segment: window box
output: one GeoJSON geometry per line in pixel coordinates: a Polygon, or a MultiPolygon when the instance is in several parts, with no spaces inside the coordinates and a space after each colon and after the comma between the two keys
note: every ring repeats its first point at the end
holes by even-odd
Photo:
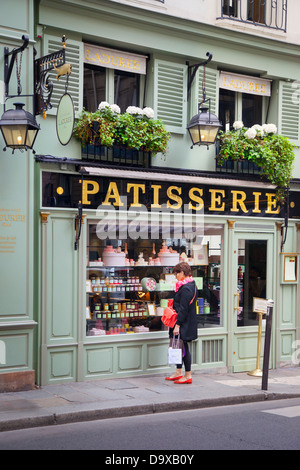
{"type": "Polygon", "coordinates": [[[145,108],[143,109],[131,106],[127,108],[125,113],[121,114],[120,109],[117,105],[110,105],[105,102],[101,102],[97,111],[93,113],[83,110],[81,116],[78,120],[74,130],[74,135],[81,143],[83,147],[90,146],[99,146],[112,147],[115,145],[124,146],[128,149],[135,150],[141,150],[155,154],[160,152],[166,154],[170,133],[166,130],[162,121],[153,119],[154,113],[151,108],[145,108]]]}
{"type": "Polygon", "coordinates": [[[292,177],[292,173],[295,154],[293,149],[294,145],[290,142],[288,138],[281,135],[276,134],[277,130],[276,126],[272,124],[259,125],[255,125],[248,129],[243,124],[241,121],[236,121],[233,125],[234,131],[221,132],[219,136],[219,149],[217,157],[217,165],[221,170],[230,165],[231,172],[243,171],[247,166],[260,175],[265,177],[272,183],[276,185],[278,189],[277,193],[279,198],[283,198],[283,195],[292,177]]]}

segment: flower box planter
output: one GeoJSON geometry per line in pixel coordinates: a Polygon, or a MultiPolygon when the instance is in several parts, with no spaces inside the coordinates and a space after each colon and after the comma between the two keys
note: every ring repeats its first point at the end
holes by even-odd
{"type": "Polygon", "coordinates": [[[151,108],[144,108],[128,107],[125,113],[121,114],[120,109],[117,105],[110,105],[105,102],[101,102],[97,111],[93,113],[83,110],[81,117],[77,121],[74,131],[74,136],[80,141],[83,148],[82,156],[87,159],[97,160],[103,162],[122,165],[149,167],[151,164],[151,154],[161,153],[165,154],[170,136],[161,120],[157,120],[153,119],[154,113],[151,108]]]}
{"type": "Polygon", "coordinates": [[[216,170],[233,173],[256,174],[266,179],[277,186],[277,193],[278,199],[282,199],[286,189],[289,185],[291,179],[295,155],[292,143],[284,136],[276,134],[277,130],[275,124],[256,125],[246,129],[241,121],[237,121],[233,124],[234,130],[220,133],[218,145],[216,170]]]}

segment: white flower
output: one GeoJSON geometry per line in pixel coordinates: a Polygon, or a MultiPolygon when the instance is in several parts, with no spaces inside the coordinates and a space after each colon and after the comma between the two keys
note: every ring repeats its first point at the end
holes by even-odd
{"type": "Polygon", "coordinates": [[[233,127],[235,130],[239,130],[243,128],[244,126],[243,122],[241,121],[236,121],[233,123],[233,127]]]}
{"type": "Polygon", "coordinates": [[[277,133],[277,129],[276,125],[269,123],[271,124],[265,124],[262,126],[264,130],[265,133],[268,134],[275,134],[277,133]]]}
{"type": "Polygon", "coordinates": [[[127,113],[131,114],[135,115],[133,114],[138,114],[142,115],[143,114],[143,110],[141,108],[133,106],[129,106],[126,110],[127,113]]]}
{"type": "Polygon", "coordinates": [[[253,124],[252,129],[255,129],[258,136],[263,137],[264,133],[264,130],[262,126],[257,124],[255,125],[254,126],[253,124]]]}
{"type": "Polygon", "coordinates": [[[100,110],[104,110],[105,108],[110,106],[108,102],[104,101],[103,101],[99,104],[98,109],[100,110]]]}
{"type": "Polygon", "coordinates": [[[142,111],[144,116],[146,116],[148,118],[154,118],[154,111],[153,109],[149,107],[144,107],[142,111]]]}
{"type": "Polygon", "coordinates": [[[110,109],[113,113],[120,114],[121,111],[119,106],[116,104],[112,104],[111,106],[110,104],[110,109]]]}
{"type": "Polygon", "coordinates": [[[252,128],[250,128],[245,132],[245,136],[249,139],[254,139],[256,136],[256,128],[255,130],[252,126],[252,128]]]}

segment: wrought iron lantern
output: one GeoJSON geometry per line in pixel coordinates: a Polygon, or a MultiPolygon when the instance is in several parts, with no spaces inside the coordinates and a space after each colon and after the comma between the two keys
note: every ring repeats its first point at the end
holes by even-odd
{"type": "Polygon", "coordinates": [[[189,95],[190,89],[198,68],[204,66],[202,90],[203,88],[203,100],[198,106],[198,115],[193,116],[187,127],[192,141],[191,149],[195,145],[206,145],[207,147],[215,143],[218,133],[222,125],[217,116],[211,112],[211,102],[210,98],[206,99],[205,85],[206,73],[205,67],[212,59],[212,53],[207,52],[207,60],[189,67],[192,71],[188,86],[188,97],[189,95]],[[208,103],[208,108],[206,104],[206,103],[208,103]]]}
{"type": "Polygon", "coordinates": [[[208,146],[215,143],[217,136],[219,131],[222,126],[218,118],[215,114],[211,113],[210,108],[210,99],[208,99],[199,104],[198,109],[198,114],[192,117],[190,122],[187,127],[190,136],[192,141],[192,147],[195,145],[204,145],[208,146]],[[209,107],[202,106],[207,102],[209,103],[209,107]]]}
{"type": "Polygon", "coordinates": [[[27,47],[29,43],[29,35],[22,35],[23,45],[20,47],[9,52],[8,46],[4,48],[4,75],[5,95],[4,112],[0,121],[0,127],[5,143],[4,151],[7,148],[18,149],[23,150],[32,149],[38,132],[40,128],[35,119],[35,115],[23,109],[24,104],[19,102],[14,103],[15,109],[6,110],[6,100],[12,98],[30,97],[34,99],[34,94],[26,95],[22,94],[22,88],[20,79],[21,73],[22,56],[23,52],[27,47]],[[17,88],[17,95],[9,95],[9,84],[13,67],[16,62],[17,88]],[[18,59],[18,54],[21,54],[19,62],[18,59]]]}
{"type": "Polygon", "coordinates": [[[5,142],[5,146],[14,149],[32,149],[38,132],[40,130],[40,126],[36,122],[35,117],[30,113],[23,109],[24,103],[14,103],[15,109],[11,109],[4,112],[0,121],[0,127],[5,142]]]}

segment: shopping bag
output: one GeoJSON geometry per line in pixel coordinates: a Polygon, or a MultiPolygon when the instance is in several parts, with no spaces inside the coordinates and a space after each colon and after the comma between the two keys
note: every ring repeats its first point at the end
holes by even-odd
{"type": "Polygon", "coordinates": [[[174,309],[170,307],[166,307],[162,316],[161,320],[164,325],[169,327],[172,328],[174,327],[177,319],[177,314],[174,309]]]}
{"type": "Polygon", "coordinates": [[[171,347],[169,347],[168,352],[168,363],[171,364],[182,364],[182,350],[179,335],[176,339],[175,335],[173,338],[171,347]]]}

